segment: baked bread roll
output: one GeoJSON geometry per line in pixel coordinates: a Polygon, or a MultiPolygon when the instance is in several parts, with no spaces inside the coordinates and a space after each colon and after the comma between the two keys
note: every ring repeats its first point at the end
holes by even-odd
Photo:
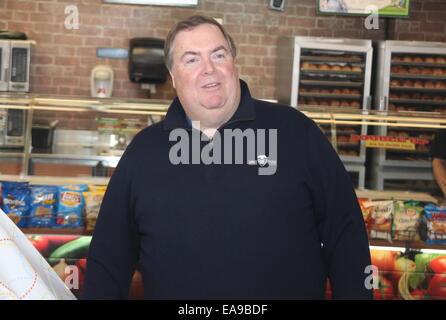
{"type": "Polygon", "coordinates": [[[322,94],[330,94],[330,90],[326,89],[323,89],[319,92],[322,94]]]}
{"type": "Polygon", "coordinates": [[[425,63],[435,63],[435,59],[432,57],[426,57],[424,60],[425,63]]]}
{"type": "Polygon", "coordinates": [[[405,62],[413,62],[413,61],[412,57],[408,56],[404,56],[402,61],[405,62]]]}
{"type": "Polygon", "coordinates": [[[423,82],[418,80],[419,81],[415,81],[413,85],[413,87],[418,88],[424,88],[424,84],[423,82]]]}
{"type": "Polygon", "coordinates": [[[389,98],[394,99],[398,99],[401,97],[396,93],[390,93],[389,96],[389,98]]]}
{"type": "Polygon", "coordinates": [[[424,88],[434,88],[435,86],[433,82],[431,81],[425,81],[424,86],[424,88]]]}
{"type": "Polygon", "coordinates": [[[350,94],[350,89],[349,88],[345,88],[342,90],[342,94],[350,94]]]}
{"type": "Polygon", "coordinates": [[[388,131],[387,135],[391,137],[395,137],[398,136],[398,133],[395,131],[388,131]]]}
{"type": "Polygon", "coordinates": [[[351,102],[350,107],[353,108],[360,108],[361,106],[362,105],[358,102],[356,101],[352,101],[354,102],[351,102]]]}
{"type": "Polygon", "coordinates": [[[424,62],[423,58],[422,58],[418,56],[413,58],[413,62],[419,63],[423,63],[424,62]]]}
{"type": "Polygon", "coordinates": [[[435,62],[440,64],[444,64],[446,63],[446,59],[444,57],[438,56],[435,60],[435,62]]]}
{"type": "Polygon", "coordinates": [[[391,86],[394,87],[399,87],[400,86],[400,82],[399,81],[394,79],[395,80],[391,80],[391,86]]]}
{"type": "Polygon", "coordinates": [[[403,131],[404,132],[400,132],[398,133],[398,137],[409,137],[409,134],[408,133],[403,131]]]}
{"type": "Polygon", "coordinates": [[[404,80],[403,83],[403,85],[401,86],[406,87],[413,87],[414,85],[414,83],[410,80],[404,80]]]}
{"type": "Polygon", "coordinates": [[[330,102],[330,106],[333,107],[339,107],[340,105],[340,101],[338,100],[331,100],[330,102]]]}
{"type": "Polygon", "coordinates": [[[340,106],[343,107],[350,107],[350,103],[348,101],[344,100],[343,99],[340,103],[340,106]]]}
{"type": "Polygon", "coordinates": [[[323,100],[319,102],[319,106],[329,106],[328,102],[324,100],[323,100]]]}
{"type": "Polygon", "coordinates": [[[308,62],[302,62],[301,64],[301,68],[304,69],[310,69],[310,63],[308,62]]]}
{"type": "Polygon", "coordinates": [[[348,72],[352,71],[352,68],[348,65],[343,66],[342,69],[341,67],[342,71],[347,71],[348,72]]]}
{"type": "Polygon", "coordinates": [[[412,74],[420,74],[421,72],[420,68],[416,67],[413,67],[409,68],[409,73],[412,74]]]}
{"type": "Polygon", "coordinates": [[[437,81],[435,84],[435,88],[440,89],[445,89],[446,87],[446,83],[442,81],[437,81]]]}
{"type": "Polygon", "coordinates": [[[312,100],[307,101],[307,105],[317,106],[318,104],[318,102],[314,99],[310,99],[312,100]]]}
{"type": "Polygon", "coordinates": [[[355,95],[360,95],[361,94],[359,90],[355,89],[352,89],[350,94],[355,95]]]}
{"type": "Polygon", "coordinates": [[[412,98],[410,94],[404,93],[403,92],[400,96],[400,99],[411,99],[412,98]]]}
{"type": "Polygon", "coordinates": [[[400,62],[401,61],[401,57],[399,56],[393,56],[391,60],[393,62],[400,62]]]}
{"type": "Polygon", "coordinates": [[[388,109],[388,110],[393,111],[395,111],[397,107],[396,106],[395,104],[389,104],[388,109]]]}
{"type": "Polygon", "coordinates": [[[318,66],[315,64],[309,64],[308,70],[309,69],[314,70],[318,69],[318,66]]]}
{"type": "Polygon", "coordinates": [[[329,70],[331,69],[329,65],[327,64],[321,64],[319,67],[320,70],[329,70]]]}
{"type": "Polygon", "coordinates": [[[433,71],[433,75],[436,76],[442,76],[444,74],[443,69],[439,68],[434,68],[433,71]]]}
{"type": "Polygon", "coordinates": [[[341,94],[341,90],[339,89],[333,89],[332,92],[332,94],[337,94],[337,95],[341,94]]]}
{"type": "Polygon", "coordinates": [[[333,65],[332,67],[331,65],[331,70],[336,71],[341,71],[341,69],[342,71],[341,66],[337,65],[333,65]]]}
{"type": "Polygon", "coordinates": [[[398,106],[396,109],[396,111],[404,111],[407,109],[403,106],[398,106]]]}
{"type": "Polygon", "coordinates": [[[353,72],[362,72],[362,68],[358,66],[353,66],[352,69],[353,72]]]}
{"type": "Polygon", "coordinates": [[[423,68],[422,70],[422,74],[428,75],[432,75],[433,73],[432,69],[430,68],[423,68]]]}
{"type": "Polygon", "coordinates": [[[394,67],[391,67],[391,73],[399,73],[400,69],[400,68],[396,66],[392,66],[394,67]]]}
{"type": "Polygon", "coordinates": [[[320,89],[316,88],[312,88],[310,91],[310,93],[315,93],[316,94],[320,93],[320,89]]]}
{"type": "Polygon", "coordinates": [[[300,88],[299,92],[302,93],[307,93],[308,91],[308,89],[304,87],[305,88],[300,88]]]}

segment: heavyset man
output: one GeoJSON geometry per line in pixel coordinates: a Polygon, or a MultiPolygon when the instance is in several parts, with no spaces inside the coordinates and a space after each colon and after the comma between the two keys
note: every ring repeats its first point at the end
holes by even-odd
{"type": "Polygon", "coordinates": [[[215,20],[200,16],[195,16],[177,24],[168,35],[165,49],[166,63],[178,96],[171,104],[164,120],[141,131],[129,145],[110,181],[99,215],[88,257],[88,264],[83,299],[127,299],[131,279],[137,265],[143,276],[145,299],[323,299],[328,277],[335,299],[370,299],[373,293],[366,285],[366,268],[371,264],[367,236],[363,219],[351,181],[338,156],[316,124],[294,108],[257,100],[251,97],[247,84],[239,78],[235,64],[236,48],[231,38],[215,20]],[[241,135],[246,143],[240,148],[233,140],[241,135]]]}

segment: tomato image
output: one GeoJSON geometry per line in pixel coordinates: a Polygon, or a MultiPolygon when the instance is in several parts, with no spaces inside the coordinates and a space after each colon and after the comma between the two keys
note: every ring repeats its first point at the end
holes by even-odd
{"type": "Polygon", "coordinates": [[[429,300],[428,294],[427,290],[415,289],[417,290],[414,290],[410,293],[412,297],[416,300],[429,300]]]}
{"type": "Polygon", "coordinates": [[[34,247],[38,250],[40,254],[45,255],[47,250],[49,246],[49,239],[44,236],[40,236],[30,235],[32,236],[28,236],[28,239],[34,247]]]}
{"type": "Polygon", "coordinates": [[[374,300],[386,300],[393,299],[394,295],[394,291],[392,282],[384,277],[380,274],[379,279],[379,287],[376,289],[374,289],[374,300]]]}
{"type": "Polygon", "coordinates": [[[441,256],[432,260],[428,265],[431,271],[435,273],[446,273],[446,256],[441,256]]]}
{"type": "Polygon", "coordinates": [[[371,250],[371,258],[372,264],[378,267],[379,271],[393,271],[395,267],[395,261],[397,257],[398,253],[398,252],[393,251],[375,250],[371,250]]]}
{"type": "Polygon", "coordinates": [[[446,274],[436,274],[430,281],[429,283],[428,292],[431,299],[436,300],[446,300],[446,274]]]}

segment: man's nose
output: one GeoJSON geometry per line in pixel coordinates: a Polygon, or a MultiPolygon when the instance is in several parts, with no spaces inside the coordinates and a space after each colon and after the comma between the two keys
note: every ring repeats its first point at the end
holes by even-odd
{"type": "Polygon", "coordinates": [[[205,60],[204,58],[203,69],[203,74],[212,74],[214,71],[215,70],[214,63],[210,58],[206,58],[205,60]]]}

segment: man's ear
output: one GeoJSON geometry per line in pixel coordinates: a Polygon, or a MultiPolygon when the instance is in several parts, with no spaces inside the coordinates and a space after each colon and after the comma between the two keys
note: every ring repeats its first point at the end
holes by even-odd
{"type": "Polygon", "coordinates": [[[169,73],[172,80],[173,88],[176,88],[175,83],[175,79],[173,74],[170,70],[169,73]]]}

